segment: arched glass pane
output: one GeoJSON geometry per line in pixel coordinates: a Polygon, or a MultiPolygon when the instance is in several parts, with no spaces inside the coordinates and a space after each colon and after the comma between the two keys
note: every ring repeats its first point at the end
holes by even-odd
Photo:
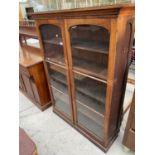
{"type": "Polygon", "coordinates": [[[79,71],[85,72],[91,75],[102,79],[106,79],[107,77],[108,54],[109,46],[109,37],[110,39],[109,31],[106,29],[100,26],[90,25],[78,25],[70,28],[71,45],[72,51],[73,65],[74,69],[78,70],[79,71]]]}
{"type": "Polygon", "coordinates": [[[40,26],[40,29],[43,42],[43,45],[45,53],[45,58],[50,61],[56,62],[57,63],[62,64],[66,63],[64,61],[64,54],[63,47],[62,36],[60,27],[59,27],[55,25],[47,24],[40,26]]]}

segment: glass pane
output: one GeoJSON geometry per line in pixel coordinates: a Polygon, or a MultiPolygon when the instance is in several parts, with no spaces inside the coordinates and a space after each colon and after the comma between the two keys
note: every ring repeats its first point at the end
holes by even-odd
{"type": "Polygon", "coordinates": [[[103,130],[104,118],[105,100],[106,88],[106,84],[104,83],[76,73],[74,73],[75,92],[76,97],[77,111],[78,124],[87,129],[91,132],[93,133],[101,139],[103,139],[103,130]]]}
{"type": "MultiPolygon", "coordinates": [[[[98,124],[97,122],[93,120],[89,117],[83,113],[79,111],[78,112],[78,121],[81,126],[85,128],[88,128],[86,129],[93,133],[97,136],[98,136],[98,138],[102,141],[103,141],[103,137],[104,139],[103,134],[103,125],[98,124]]],[[[77,105],[78,107],[78,104],[77,105]]]]}
{"type": "Polygon", "coordinates": [[[66,114],[67,114],[67,116],[71,117],[70,107],[69,103],[69,99],[68,95],[62,93],[53,87],[52,86],[52,90],[55,102],[55,107],[59,110],[66,114]]]}
{"type": "Polygon", "coordinates": [[[50,81],[52,86],[53,86],[65,93],[68,94],[67,82],[66,71],[66,70],[62,68],[52,64],[48,63],[47,62],[48,66],[49,76],[51,81],[50,81]]]}
{"type": "Polygon", "coordinates": [[[66,114],[70,117],[71,116],[70,105],[68,92],[67,79],[66,75],[66,71],[65,69],[49,63],[47,63],[48,67],[48,69],[50,80],[52,90],[55,102],[55,107],[59,110],[66,114]]]}
{"type": "Polygon", "coordinates": [[[108,30],[100,26],[90,25],[78,25],[70,28],[71,45],[72,51],[73,65],[74,69],[80,71],[80,72],[84,72],[90,75],[106,80],[107,74],[108,56],[109,44],[109,40],[110,36],[108,30]]]}
{"type": "Polygon", "coordinates": [[[62,39],[61,30],[58,26],[52,25],[51,25],[45,24],[47,25],[42,25],[40,28],[40,29],[42,36],[43,44],[45,53],[45,57],[46,59],[60,64],[64,64],[64,57],[63,44],[62,39]]]}

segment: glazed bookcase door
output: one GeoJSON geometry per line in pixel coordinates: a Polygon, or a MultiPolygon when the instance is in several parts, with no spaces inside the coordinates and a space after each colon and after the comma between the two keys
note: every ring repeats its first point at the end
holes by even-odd
{"type": "Polygon", "coordinates": [[[107,81],[108,60],[110,36],[110,32],[108,23],[104,19],[103,23],[98,19],[94,21],[93,20],[86,20],[88,19],[82,20],[78,19],[74,21],[68,22],[68,27],[70,43],[71,61],[72,72],[73,78],[73,84],[74,88],[73,89],[74,102],[76,117],[75,115],[76,121],[76,125],[85,132],[90,134],[103,143],[104,137],[104,120],[106,95],[107,81]],[[92,23],[96,23],[95,25],[92,23]]]}
{"type": "Polygon", "coordinates": [[[57,21],[48,21],[48,24],[44,24],[39,27],[41,35],[42,44],[44,51],[44,57],[46,62],[47,70],[48,74],[49,86],[51,90],[51,94],[54,99],[54,106],[53,104],[54,111],[64,116],[67,120],[72,120],[72,109],[70,95],[69,85],[68,72],[68,68],[66,56],[65,51],[62,27],[62,23],[60,23],[57,21]]]}

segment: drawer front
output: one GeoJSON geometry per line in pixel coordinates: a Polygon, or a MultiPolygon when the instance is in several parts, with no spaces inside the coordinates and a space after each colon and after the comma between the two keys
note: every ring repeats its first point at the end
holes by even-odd
{"type": "Polygon", "coordinates": [[[24,67],[21,65],[19,65],[19,71],[22,72],[22,73],[28,75],[26,76],[30,76],[28,69],[24,67]]]}
{"type": "Polygon", "coordinates": [[[22,73],[22,78],[24,83],[25,89],[26,92],[29,97],[34,99],[34,95],[32,90],[31,81],[29,77],[23,74],[22,73]]]}
{"type": "Polygon", "coordinates": [[[34,97],[37,103],[40,103],[40,99],[36,85],[34,81],[35,80],[31,80],[32,89],[34,94],[34,97]]]}

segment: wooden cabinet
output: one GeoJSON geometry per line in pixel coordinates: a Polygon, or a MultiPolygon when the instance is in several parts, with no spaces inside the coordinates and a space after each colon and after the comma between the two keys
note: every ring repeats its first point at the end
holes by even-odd
{"type": "Polygon", "coordinates": [[[133,38],[134,16],[134,5],[115,5],[113,6],[109,6],[93,8],[69,10],[41,13],[34,13],[30,15],[30,18],[35,20],[37,26],[41,48],[44,54],[49,80],[49,85],[51,89],[51,96],[54,97],[54,101],[53,110],[65,120],[98,146],[106,152],[112,143],[117,137],[121,123],[123,103],[128,71],[129,61],[128,55],[130,50],[133,38]]]}
{"type": "MultiPolygon", "coordinates": [[[[47,81],[42,58],[31,53],[24,51],[24,52],[20,52],[20,56],[19,73],[19,87],[22,92],[36,105],[39,109],[44,110],[50,106],[51,104],[51,99],[50,95],[47,81]]],[[[23,49],[24,50],[24,46],[23,49]]]]}
{"type": "Polygon", "coordinates": [[[133,99],[132,101],[130,110],[127,123],[124,135],[123,141],[123,145],[124,145],[133,151],[135,151],[135,92],[133,98],[133,99]]]}

